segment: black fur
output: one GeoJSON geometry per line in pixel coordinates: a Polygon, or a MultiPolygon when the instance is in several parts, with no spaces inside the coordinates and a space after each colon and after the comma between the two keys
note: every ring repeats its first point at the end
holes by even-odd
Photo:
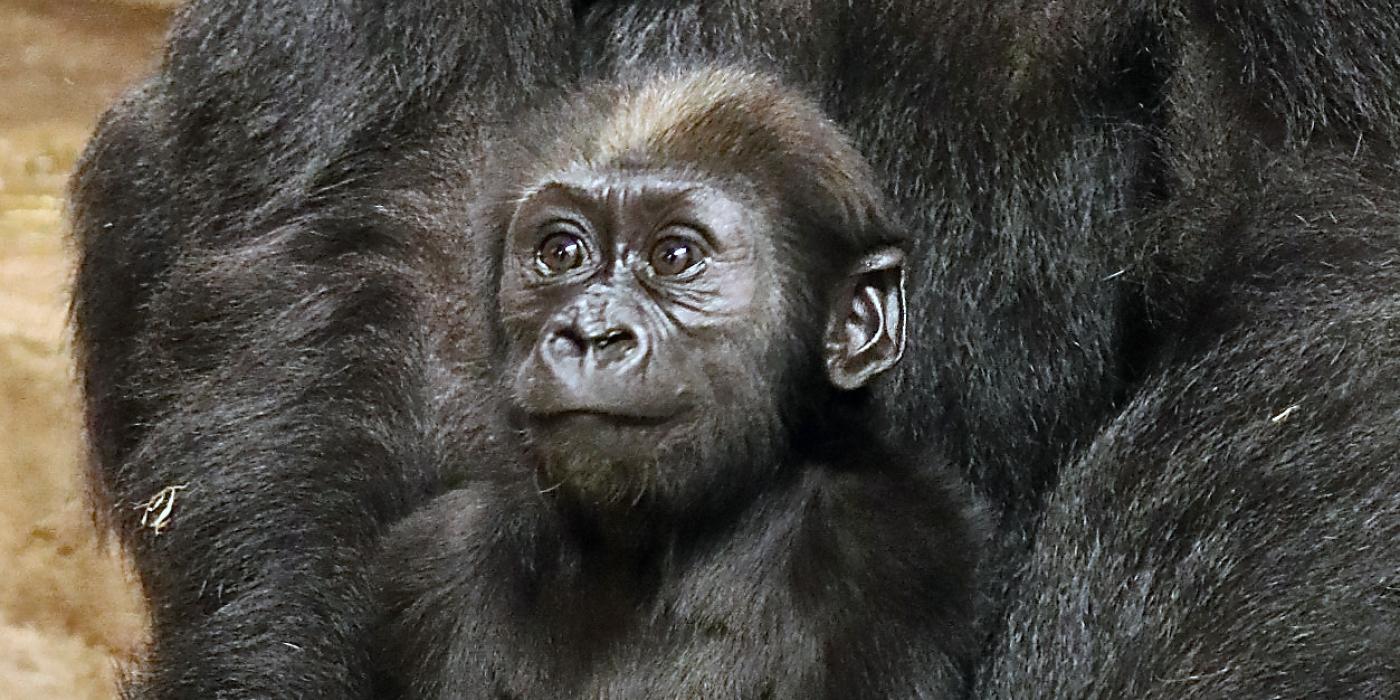
{"type": "MultiPolygon", "coordinates": [[[[418,507],[463,460],[515,459],[480,406],[490,405],[479,274],[460,201],[426,199],[421,192],[453,192],[416,164],[432,131],[482,132],[581,71],[605,77],[668,63],[740,62],[773,71],[813,94],[850,133],[920,242],[911,261],[911,361],[880,389],[894,437],[944,443],[1000,519],[985,616],[986,652],[976,691],[982,697],[1379,697],[1397,693],[1400,565],[1400,392],[1393,369],[1400,358],[1400,196],[1392,167],[1400,124],[1400,6],[1379,0],[961,2],[884,0],[863,3],[719,2],[476,3],[205,0],[182,13],[163,70],[109,113],[75,183],[75,222],[81,255],[75,306],[99,501],[136,557],[157,625],[150,675],[136,692],[155,697],[362,697],[366,692],[366,552],[388,524],[418,507]],[[132,508],[168,486],[183,484],[169,527],[157,537],[132,508]]],[[[464,149],[460,177],[472,177],[475,148],[464,149]]]]}
{"type": "MultiPolygon", "coordinates": [[[[494,386],[482,377],[489,339],[470,331],[484,314],[475,301],[463,202],[421,200],[431,185],[414,148],[435,129],[454,129],[466,143],[572,73],[572,13],[562,4],[399,2],[211,1],[189,5],[176,21],[162,71],[108,113],[75,182],[75,222],[81,248],[75,307],[93,453],[93,479],[102,508],[134,555],[152,610],[154,640],[146,669],[130,692],[137,697],[223,698],[232,697],[354,698],[367,696],[371,602],[365,563],[382,529],[417,506],[467,441],[474,455],[491,451],[491,431],[446,410],[494,386]],[[169,526],[160,533],[142,527],[134,505],[181,484],[169,526]],[[427,298],[422,289],[454,288],[454,298],[427,298]]],[[[468,149],[454,155],[461,173],[478,154],[468,149]]]]}
{"type": "Polygon", "coordinates": [[[1390,48],[1400,37],[1400,10],[1381,2],[1148,3],[1079,1],[1059,3],[857,3],[843,13],[820,6],[784,27],[808,27],[798,39],[762,18],[792,17],[790,3],[743,3],[714,13],[712,3],[628,4],[598,19],[589,68],[623,73],[646,61],[738,60],[776,71],[818,93],[883,175],[888,193],[917,229],[910,291],[914,355],[885,388],[889,425],[916,444],[932,438],[949,446],[1000,518],[1000,538],[986,572],[988,649],[975,693],[982,697],[1381,696],[1400,688],[1400,600],[1394,593],[1400,553],[1400,389],[1390,367],[1400,351],[1400,229],[1393,149],[1400,132],[1400,65],[1390,48]],[[806,60],[801,47],[816,45],[838,57],[834,63],[806,60]]]}
{"type": "Polygon", "coordinates": [[[513,469],[517,476],[481,475],[406,519],[387,539],[382,564],[388,621],[381,631],[380,698],[652,698],[656,697],[831,698],[946,697],[961,692],[978,642],[971,624],[976,533],[964,489],[939,469],[914,470],[920,463],[868,449],[862,458],[832,457],[785,470],[793,478],[768,484],[749,501],[679,533],[652,534],[663,546],[617,553],[583,520],[563,517],[549,497],[542,497],[530,470],[513,469]]]}

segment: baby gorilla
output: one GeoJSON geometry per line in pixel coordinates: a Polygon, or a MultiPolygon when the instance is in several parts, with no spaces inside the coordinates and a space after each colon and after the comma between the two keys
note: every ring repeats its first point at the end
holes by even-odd
{"type": "Polygon", "coordinates": [[[977,641],[971,626],[981,534],[970,496],[938,455],[910,454],[884,442],[868,411],[866,385],[900,360],[905,342],[903,231],[890,221],[865,163],[814,105],[767,79],[736,71],[708,70],[583,91],[499,153],[492,171],[511,175],[478,212],[484,235],[500,241],[498,307],[511,419],[525,439],[518,463],[474,465],[465,482],[398,526],[386,540],[380,570],[387,615],[381,630],[384,695],[415,698],[850,698],[951,696],[961,688],[977,641]]]}

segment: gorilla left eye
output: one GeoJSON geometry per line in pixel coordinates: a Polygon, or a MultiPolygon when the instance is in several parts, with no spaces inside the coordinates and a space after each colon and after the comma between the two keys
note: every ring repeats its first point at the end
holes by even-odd
{"type": "Polygon", "coordinates": [[[569,232],[557,232],[548,236],[539,246],[536,251],[536,263],[547,274],[560,274],[581,266],[585,261],[587,251],[584,243],[579,237],[569,232]]]}
{"type": "Polygon", "coordinates": [[[704,260],[702,253],[694,244],[681,238],[675,237],[668,237],[660,240],[654,245],[649,257],[649,264],[657,275],[666,277],[677,276],[692,270],[701,264],[704,260]]]}

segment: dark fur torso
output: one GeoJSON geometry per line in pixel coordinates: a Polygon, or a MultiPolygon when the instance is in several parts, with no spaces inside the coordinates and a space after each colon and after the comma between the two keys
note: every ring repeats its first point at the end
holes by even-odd
{"type": "Polygon", "coordinates": [[[925,464],[886,461],[844,466],[795,465],[765,491],[726,514],[675,532],[659,522],[647,541],[624,549],[568,514],[549,493],[540,493],[527,472],[470,484],[439,498],[394,529],[378,559],[389,608],[383,636],[390,654],[381,665],[387,696],[438,698],[497,697],[561,698],[740,697],[844,698],[941,696],[965,683],[965,660],[979,643],[964,616],[979,596],[974,585],[980,547],[979,518],[965,506],[969,495],[925,464]]]}

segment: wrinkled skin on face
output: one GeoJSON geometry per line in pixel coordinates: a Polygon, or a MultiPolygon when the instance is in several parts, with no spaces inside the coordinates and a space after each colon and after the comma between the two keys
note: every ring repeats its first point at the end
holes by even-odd
{"type": "Polygon", "coordinates": [[[810,277],[788,284],[793,265],[782,260],[783,223],[751,188],[662,171],[561,173],[524,192],[507,228],[499,300],[513,373],[508,379],[521,425],[539,460],[541,490],[560,490],[595,505],[634,504],[644,498],[670,505],[699,499],[722,500],[729,489],[747,488],[779,466],[776,453],[789,448],[788,426],[797,420],[785,391],[796,386],[855,388],[896,361],[902,346],[901,254],[888,250],[866,257],[843,285],[810,277]],[[791,313],[793,286],[837,290],[816,294],[822,306],[831,306],[824,339],[791,313]],[[829,383],[808,376],[821,373],[824,357],[829,383]]]}
{"type": "Polygon", "coordinates": [[[502,317],[515,370],[512,391],[529,437],[541,454],[543,487],[565,486],[597,500],[636,497],[649,485],[664,486],[671,475],[655,473],[664,464],[678,469],[701,460],[715,430],[726,429],[714,408],[737,402],[774,411],[771,398],[753,392],[770,381],[763,376],[781,328],[773,293],[779,286],[767,236],[753,235],[773,227],[759,212],[712,184],[654,174],[583,174],[555,178],[526,194],[508,228],[500,296],[502,317]]]}

